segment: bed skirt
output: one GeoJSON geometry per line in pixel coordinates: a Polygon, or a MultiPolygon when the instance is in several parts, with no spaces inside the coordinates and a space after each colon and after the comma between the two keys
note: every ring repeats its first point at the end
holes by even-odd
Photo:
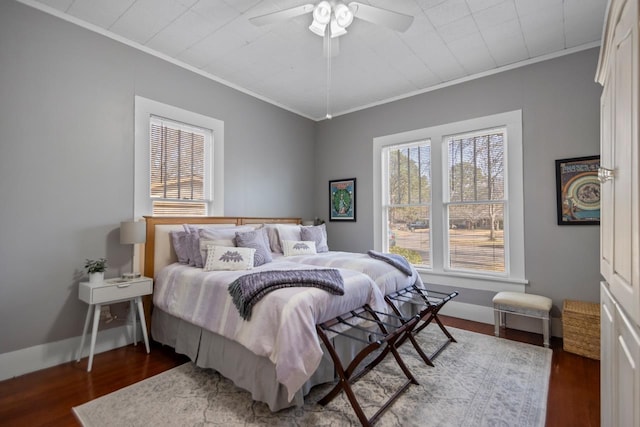
{"type": "MultiPolygon", "coordinates": [[[[316,385],[334,381],[336,379],[333,362],[325,350],[320,365],[311,377],[295,395],[290,403],[287,398],[287,390],[283,385],[277,382],[275,366],[268,358],[256,355],[238,343],[170,315],[156,307],[153,312],[151,326],[152,339],[160,343],[174,348],[177,353],[186,355],[199,367],[213,369],[232,381],[235,385],[251,393],[253,400],[266,403],[271,411],[275,412],[285,408],[303,405],[305,395],[316,385]]],[[[345,367],[365,344],[358,341],[337,336],[332,341],[345,367]]]]}

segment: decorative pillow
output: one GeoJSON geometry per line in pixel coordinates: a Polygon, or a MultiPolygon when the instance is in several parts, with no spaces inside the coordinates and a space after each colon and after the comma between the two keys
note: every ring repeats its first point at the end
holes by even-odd
{"type": "Polygon", "coordinates": [[[300,233],[301,227],[300,225],[284,224],[277,224],[276,227],[278,238],[278,245],[279,249],[277,252],[283,253],[284,251],[283,241],[286,240],[301,241],[300,233]]]}
{"type": "Polygon", "coordinates": [[[188,233],[184,231],[171,231],[170,234],[172,242],[172,245],[176,254],[179,263],[184,264],[189,264],[189,254],[190,250],[189,246],[190,242],[188,239],[188,233]]]}
{"type": "Polygon", "coordinates": [[[305,226],[301,227],[301,240],[306,241],[315,241],[317,253],[328,252],[329,248],[328,249],[326,229],[325,223],[317,226],[305,226]]]}
{"type": "Polygon", "coordinates": [[[207,257],[207,249],[205,245],[209,243],[200,244],[200,240],[209,241],[209,242],[217,245],[236,246],[235,241],[235,233],[242,231],[249,231],[253,229],[251,226],[234,226],[230,227],[218,227],[202,228],[198,229],[198,241],[196,259],[196,267],[202,267],[207,257]]]}
{"type": "Polygon", "coordinates": [[[277,229],[275,224],[264,224],[264,228],[267,234],[267,238],[271,252],[276,253],[282,253],[282,249],[279,243],[277,229]]]}
{"type": "Polygon", "coordinates": [[[200,255],[203,261],[203,265],[205,261],[206,262],[208,250],[207,249],[208,245],[233,247],[236,246],[234,239],[228,239],[212,240],[200,238],[199,241],[199,249],[200,255]]]}
{"type": "Polygon", "coordinates": [[[199,248],[198,238],[197,229],[192,229],[189,225],[185,224],[183,225],[186,235],[186,250],[188,257],[188,265],[192,266],[196,266],[195,259],[195,253],[194,248],[199,248]]]}
{"type": "Polygon", "coordinates": [[[255,249],[253,248],[246,248],[230,247],[211,245],[207,245],[207,255],[206,262],[204,266],[204,271],[225,270],[248,270],[253,268],[255,249]]]}
{"type": "Polygon", "coordinates": [[[268,263],[272,261],[271,251],[269,247],[266,243],[266,230],[262,228],[256,230],[244,232],[236,232],[235,242],[238,247],[249,248],[254,248],[256,251],[254,257],[254,266],[256,267],[268,263]]]}
{"type": "Polygon", "coordinates": [[[314,241],[301,241],[287,240],[283,240],[282,245],[284,256],[306,255],[311,254],[316,254],[316,247],[314,241]]]}

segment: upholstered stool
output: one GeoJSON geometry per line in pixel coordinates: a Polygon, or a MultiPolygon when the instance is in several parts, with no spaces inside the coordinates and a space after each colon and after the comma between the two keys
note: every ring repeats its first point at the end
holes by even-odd
{"type": "Polygon", "coordinates": [[[495,336],[499,336],[499,330],[500,326],[506,327],[506,313],[538,318],[542,319],[543,325],[543,342],[545,347],[549,347],[550,327],[549,319],[550,317],[550,310],[552,306],[552,300],[546,297],[537,295],[514,292],[499,292],[493,297],[494,316],[495,332],[495,336]]]}

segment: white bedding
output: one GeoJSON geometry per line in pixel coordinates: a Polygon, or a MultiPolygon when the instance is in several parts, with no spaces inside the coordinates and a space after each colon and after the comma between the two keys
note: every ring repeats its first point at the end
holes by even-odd
{"type": "Polygon", "coordinates": [[[408,276],[393,266],[383,261],[371,257],[365,253],[359,253],[335,251],[330,251],[311,255],[285,256],[281,254],[272,254],[275,262],[292,262],[310,265],[326,267],[347,269],[363,273],[370,277],[377,284],[384,296],[391,293],[415,284],[422,288],[423,283],[419,274],[412,265],[412,275],[408,276]]]}
{"type": "Polygon", "coordinates": [[[300,387],[309,379],[318,366],[322,357],[322,349],[315,329],[315,325],[368,303],[375,310],[387,313],[388,309],[378,285],[368,276],[353,270],[339,269],[344,281],[345,296],[336,296],[317,288],[309,287],[279,289],[268,294],[254,306],[250,321],[243,321],[233,303],[227,286],[242,274],[271,270],[293,270],[321,268],[283,259],[250,270],[242,271],[221,271],[205,272],[201,269],[175,263],[163,268],[155,278],[154,305],[167,313],[235,341],[239,343],[257,355],[267,357],[275,364],[277,380],[287,388],[289,402],[300,387]]]}

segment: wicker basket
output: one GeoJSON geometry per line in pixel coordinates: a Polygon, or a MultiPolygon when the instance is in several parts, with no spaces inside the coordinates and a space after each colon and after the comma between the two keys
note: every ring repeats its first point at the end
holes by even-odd
{"type": "Polygon", "coordinates": [[[562,320],[563,328],[563,350],[593,359],[600,360],[600,304],[577,301],[565,300],[563,306],[562,320]]]}

